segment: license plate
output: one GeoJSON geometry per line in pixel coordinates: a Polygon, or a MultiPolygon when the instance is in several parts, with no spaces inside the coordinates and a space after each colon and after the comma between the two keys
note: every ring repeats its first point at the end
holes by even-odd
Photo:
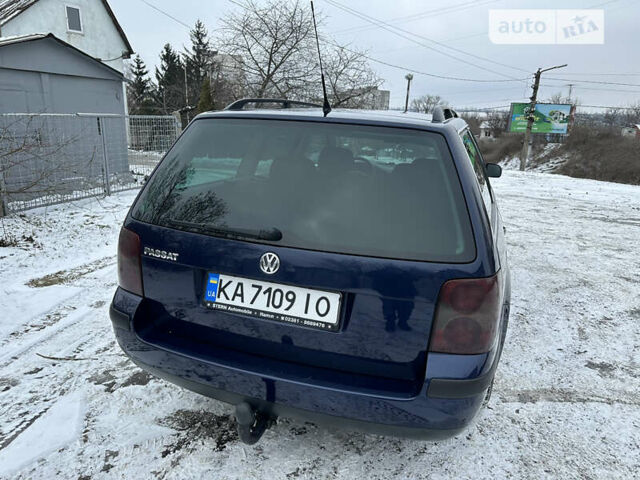
{"type": "Polygon", "coordinates": [[[254,316],[262,318],[315,328],[333,331],[338,330],[341,295],[337,293],[255,280],[216,273],[209,273],[204,299],[205,305],[210,308],[228,312],[254,316]]]}

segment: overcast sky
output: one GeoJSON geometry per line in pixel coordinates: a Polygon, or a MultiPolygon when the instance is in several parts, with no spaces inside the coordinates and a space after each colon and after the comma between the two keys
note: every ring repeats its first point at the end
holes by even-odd
{"type": "MultiPolygon", "coordinates": [[[[428,77],[417,72],[474,79],[522,79],[531,75],[537,68],[567,63],[569,67],[544,74],[539,99],[543,101],[556,92],[568,93],[568,83],[574,83],[573,96],[579,98],[582,104],[622,106],[640,102],[640,44],[638,30],[640,23],[640,0],[477,0],[473,3],[467,0],[334,0],[348,7],[423,37],[421,39],[404,34],[431,48],[422,46],[343,11],[324,0],[315,0],[316,8],[326,16],[321,34],[333,37],[336,41],[366,50],[371,58],[403,67],[399,69],[372,62],[372,66],[385,81],[383,88],[391,90],[391,107],[403,106],[406,88],[405,73],[415,70],[411,91],[411,97],[429,93],[442,96],[454,107],[488,107],[506,105],[510,102],[525,100],[530,94],[530,80],[489,83],[474,83],[428,77]],[[603,8],[605,19],[605,43],[601,45],[495,45],[487,38],[489,9],[518,8],[603,8]],[[444,48],[428,40],[440,42],[457,50],[444,48]],[[627,85],[608,85],[586,81],[618,83],[627,85]]],[[[189,43],[189,29],[181,23],[192,25],[200,18],[209,29],[215,49],[216,29],[220,27],[220,20],[227,12],[240,8],[227,0],[108,0],[135,50],[139,53],[152,72],[160,51],[167,41],[180,50],[189,43]],[[172,16],[175,20],[152,8],[150,4],[172,16]]]]}

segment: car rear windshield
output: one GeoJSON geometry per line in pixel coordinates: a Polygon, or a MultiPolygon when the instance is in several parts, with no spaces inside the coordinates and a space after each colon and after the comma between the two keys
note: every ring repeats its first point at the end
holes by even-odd
{"type": "Polygon", "coordinates": [[[311,250],[397,259],[465,263],[475,259],[475,247],[468,214],[457,173],[444,137],[437,133],[409,129],[348,124],[258,119],[204,118],[193,122],[157,168],[132,211],[133,217],[144,222],[209,235],[311,250]]]}

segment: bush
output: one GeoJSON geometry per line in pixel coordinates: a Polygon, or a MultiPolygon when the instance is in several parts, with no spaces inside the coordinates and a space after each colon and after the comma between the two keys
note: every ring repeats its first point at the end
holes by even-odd
{"type": "Polygon", "coordinates": [[[574,177],[640,185],[640,141],[633,137],[623,137],[615,131],[576,126],[563,144],[557,151],[561,154],[567,154],[567,162],[558,168],[557,172],[574,177]]]}
{"type": "Polygon", "coordinates": [[[520,134],[506,134],[494,140],[482,141],[480,147],[484,158],[487,163],[497,163],[507,158],[519,155],[522,149],[522,142],[523,136],[520,134]]]}

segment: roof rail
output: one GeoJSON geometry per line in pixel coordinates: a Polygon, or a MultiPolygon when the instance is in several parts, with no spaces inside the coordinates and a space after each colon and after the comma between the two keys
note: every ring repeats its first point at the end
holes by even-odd
{"type": "Polygon", "coordinates": [[[309,107],[322,108],[323,105],[306,102],[285,99],[265,98],[243,98],[232,103],[225,107],[225,110],[239,111],[244,109],[245,105],[253,103],[257,104],[274,103],[281,104],[283,108],[291,108],[296,106],[309,107]]]}
{"type": "Polygon", "coordinates": [[[453,118],[458,118],[457,112],[451,108],[438,106],[434,108],[432,115],[432,123],[442,123],[453,118]]]}

